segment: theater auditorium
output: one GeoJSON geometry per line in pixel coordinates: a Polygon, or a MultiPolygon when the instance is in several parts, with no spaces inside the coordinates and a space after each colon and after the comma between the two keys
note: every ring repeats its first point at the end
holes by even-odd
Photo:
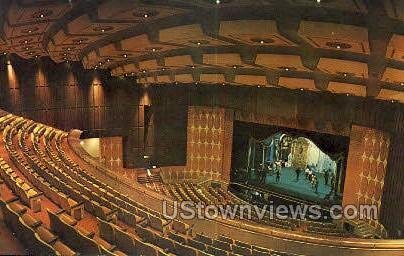
{"type": "Polygon", "coordinates": [[[0,0],[0,255],[36,255],[241,256],[404,256],[404,2],[399,0],[46,0],[0,0]]]}

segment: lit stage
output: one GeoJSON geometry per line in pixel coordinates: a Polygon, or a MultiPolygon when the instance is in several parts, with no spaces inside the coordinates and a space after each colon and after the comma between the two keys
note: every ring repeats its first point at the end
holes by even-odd
{"type": "Polygon", "coordinates": [[[281,175],[278,183],[276,180],[276,175],[267,173],[266,175],[265,182],[259,182],[259,174],[255,172],[250,171],[248,179],[246,184],[252,186],[282,194],[287,194],[293,197],[303,199],[306,201],[314,202],[322,204],[327,204],[331,202],[336,203],[341,203],[339,199],[334,197],[327,200],[326,198],[330,195],[331,189],[330,180],[328,181],[328,185],[325,185],[325,180],[323,175],[319,175],[319,183],[317,193],[315,187],[314,189],[307,178],[306,178],[304,173],[301,173],[298,182],[296,179],[296,173],[294,169],[289,167],[283,167],[281,170],[281,175]]]}

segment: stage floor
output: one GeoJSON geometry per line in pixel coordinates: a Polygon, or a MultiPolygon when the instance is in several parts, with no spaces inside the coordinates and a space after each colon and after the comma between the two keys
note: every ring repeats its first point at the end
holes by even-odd
{"type": "MultiPolygon", "coordinates": [[[[249,184],[254,185],[267,190],[272,190],[276,192],[288,195],[306,200],[323,204],[325,197],[331,192],[330,179],[328,185],[325,185],[325,180],[323,175],[319,175],[319,184],[317,194],[315,189],[313,189],[308,179],[306,179],[304,172],[300,172],[300,176],[298,182],[296,179],[296,171],[292,168],[286,167],[281,169],[281,174],[280,181],[276,182],[276,174],[266,174],[265,184],[255,183],[250,181],[249,184]]],[[[252,173],[252,180],[256,182],[258,179],[257,174],[252,173]]]]}

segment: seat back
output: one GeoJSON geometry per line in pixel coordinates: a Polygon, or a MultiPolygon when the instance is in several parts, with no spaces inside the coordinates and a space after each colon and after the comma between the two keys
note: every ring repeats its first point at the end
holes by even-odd
{"type": "Polygon", "coordinates": [[[119,228],[115,228],[116,239],[116,243],[117,247],[124,251],[126,253],[130,255],[137,255],[139,254],[135,246],[134,238],[130,236],[130,235],[119,228]]]}
{"type": "Polygon", "coordinates": [[[100,237],[106,241],[112,244],[116,244],[115,230],[114,229],[111,225],[111,224],[105,221],[98,218],[97,218],[100,237]]]}

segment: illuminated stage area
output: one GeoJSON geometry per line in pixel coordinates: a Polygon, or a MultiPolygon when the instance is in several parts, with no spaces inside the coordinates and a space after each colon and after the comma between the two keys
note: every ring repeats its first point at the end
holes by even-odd
{"type": "Polygon", "coordinates": [[[344,137],[271,126],[240,122],[235,122],[234,127],[232,167],[231,181],[246,185],[251,188],[261,189],[280,196],[285,195],[305,202],[318,203],[322,205],[341,204],[349,139],[344,137]]]}

